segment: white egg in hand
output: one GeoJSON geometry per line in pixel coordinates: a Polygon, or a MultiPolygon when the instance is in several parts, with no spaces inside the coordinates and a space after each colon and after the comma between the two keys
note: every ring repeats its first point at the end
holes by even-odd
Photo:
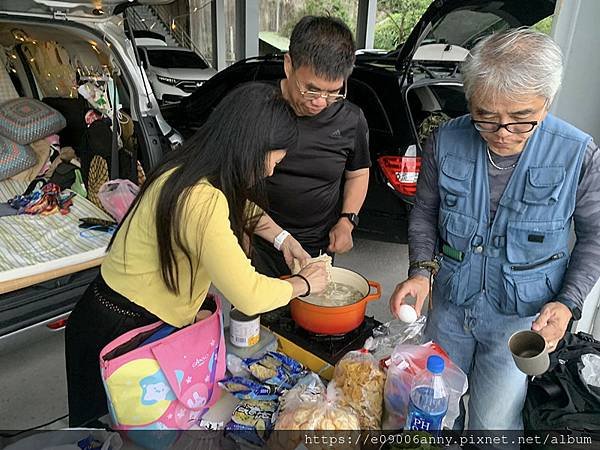
{"type": "Polygon", "coordinates": [[[398,314],[398,318],[402,321],[406,323],[412,323],[416,321],[418,317],[415,309],[410,305],[406,304],[402,304],[399,309],[398,314]]]}

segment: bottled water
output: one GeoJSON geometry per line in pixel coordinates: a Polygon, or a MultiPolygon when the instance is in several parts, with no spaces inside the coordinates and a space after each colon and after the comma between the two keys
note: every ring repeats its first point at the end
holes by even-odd
{"type": "Polygon", "coordinates": [[[448,407],[448,390],[443,378],[444,364],[444,360],[440,357],[436,355],[431,355],[427,361],[427,368],[414,378],[412,385],[408,410],[406,428],[409,430],[422,430],[435,434],[442,429],[442,422],[448,407]]]}

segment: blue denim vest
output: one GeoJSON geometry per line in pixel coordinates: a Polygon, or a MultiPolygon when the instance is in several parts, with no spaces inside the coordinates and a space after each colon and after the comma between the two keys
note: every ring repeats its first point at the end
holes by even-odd
{"type": "Polygon", "coordinates": [[[535,315],[546,302],[553,300],[560,291],[569,260],[569,239],[579,177],[586,147],[591,137],[560,119],[548,114],[529,139],[500,200],[494,220],[490,221],[488,165],[485,142],[470,122],[470,115],[457,118],[440,127],[437,137],[436,146],[440,199],[438,226],[440,241],[456,257],[443,256],[440,270],[435,279],[434,292],[437,299],[440,295],[456,305],[470,306],[481,296],[488,298],[501,312],[525,317],[535,315]]]}

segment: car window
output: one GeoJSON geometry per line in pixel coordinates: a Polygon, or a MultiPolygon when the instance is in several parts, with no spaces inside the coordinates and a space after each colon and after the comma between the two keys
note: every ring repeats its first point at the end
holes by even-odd
{"type": "Polygon", "coordinates": [[[370,129],[373,130],[378,130],[392,135],[393,133],[389,119],[379,98],[374,90],[368,85],[362,81],[350,78],[349,82],[348,93],[348,98],[362,109],[370,129]]]}
{"type": "Polygon", "coordinates": [[[464,10],[456,10],[446,15],[439,21],[435,25],[422,44],[437,43],[443,43],[459,45],[468,49],[472,48],[477,41],[489,34],[509,28],[510,24],[502,18],[495,14],[487,12],[464,10]]]}
{"type": "Polygon", "coordinates": [[[162,50],[147,50],[148,59],[151,66],[163,68],[182,68],[205,69],[209,67],[204,60],[198,55],[192,51],[166,50],[160,49],[162,50]]]}

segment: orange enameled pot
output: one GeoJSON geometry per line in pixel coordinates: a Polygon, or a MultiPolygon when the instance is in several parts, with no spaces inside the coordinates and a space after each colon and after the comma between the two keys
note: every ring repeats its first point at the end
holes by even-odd
{"type": "Polygon", "coordinates": [[[301,327],[313,333],[330,335],[347,333],[359,327],[364,320],[366,309],[368,302],[381,298],[381,287],[379,283],[368,280],[358,273],[344,268],[332,267],[332,277],[334,282],[343,283],[351,286],[363,294],[362,298],[354,303],[343,306],[321,306],[312,304],[300,298],[293,298],[290,303],[292,319],[301,327]],[[376,291],[370,294],[371,286],[376,291]]]}

